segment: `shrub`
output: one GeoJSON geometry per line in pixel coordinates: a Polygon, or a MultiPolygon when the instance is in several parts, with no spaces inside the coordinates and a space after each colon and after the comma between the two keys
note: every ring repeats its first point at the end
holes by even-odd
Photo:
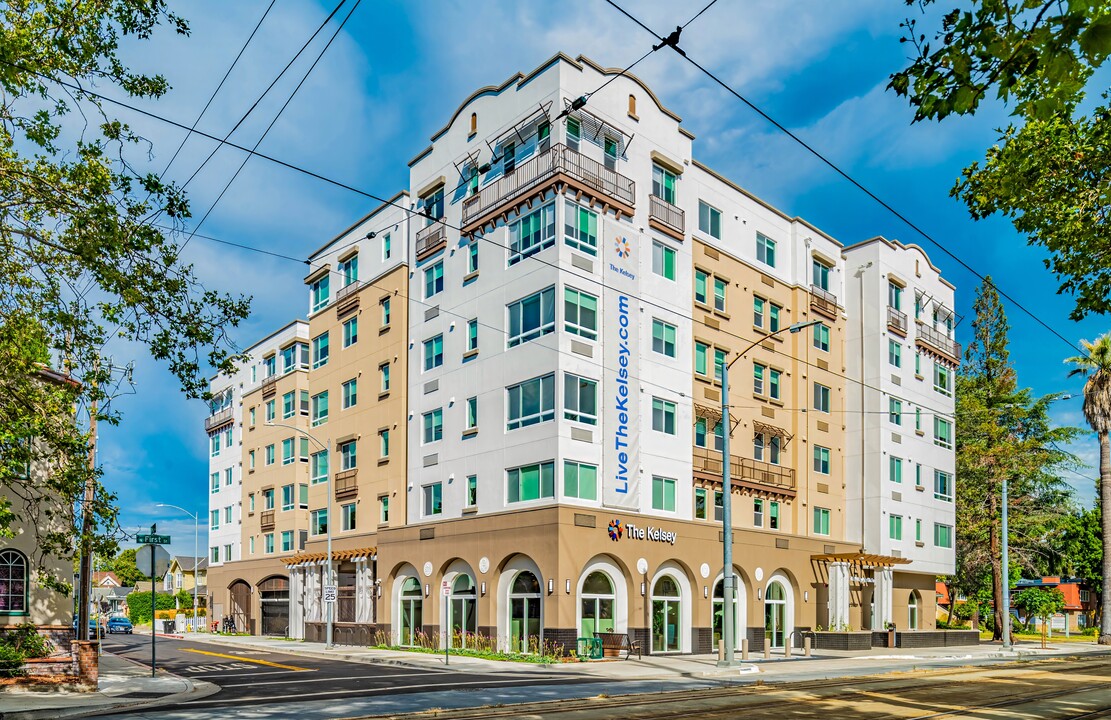
{"type": "Polygon", "coordinates": [[[23,665],[25,657],[19,650],[9,645],[4,644],[0,644],[0,677],[15,677],[23,674],[23,665]]]}
{"type": "MultiPolygon", "coordinates": [[[[130,620],[135,624],[147,623],[151,621],[151,595],[149,591],[143,592],[138,591],[128,594],[127,599],[130,620]]],[[[169,610],[175,608],[175,599],[172,594],[162,593],[156,593],[156,604],[158,610],[169,610]]]]}
{"type": "Polygon", "coordinates": [[[38,633],[36,626],[26,621],[15,629],[0,634],[0,647],[8,647],[13,649],[25,658],[40,658],[49,655],[54,649],[53,644],[45,637],[38,633]]]}

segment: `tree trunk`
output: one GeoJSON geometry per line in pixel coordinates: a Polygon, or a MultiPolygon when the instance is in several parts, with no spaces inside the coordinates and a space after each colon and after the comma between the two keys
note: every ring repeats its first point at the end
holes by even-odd
{"type": "Polygon", "coordinates": [[[993,518],[990,533],[990,548],[992,575],[992,591],[994,614],[993,640],[1001,640],[1003,628],[1003,613],[1010,610],[1003,607],[1002,571],[1001,550],[1001,530],[993,518]]]}
{"type": "Polygon", "coordinates": [[[1103,555],[1102,561],[1103,575],[1101,626],[1099,643],[1103,645],[1111,645],[1111,613],[1107,612],[1107,608],[1111,607],[1111,514],[1108,510],[1111,506],[1111,438],[1106,431],[1099,434],[1100,456],[1100,482],[1101,520],[1103,555]]]}

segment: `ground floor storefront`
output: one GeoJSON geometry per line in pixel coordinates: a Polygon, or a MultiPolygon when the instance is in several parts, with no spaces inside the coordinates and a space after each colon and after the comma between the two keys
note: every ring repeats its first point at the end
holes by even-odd
{"type": "MultiPolygon", "coordinates": [[[[702,522],[673,521],[565,507],[549,507],[379,531],[333,545],[333,577],[329,579],[323,542],[310,543],[303,552],[281,558],[231,563],[209,570],[214,621],[230,615],[238,631],[321,641],[331,611],[336,643],[482,647],[526,653],[560,645],[568,649],[597,632],[626,633],[649,654],[716,652],[725,614],[720,527],[702,522]]],[[[858,546],[772,532],[738,530],[734,531],[736,644],[746,638],[753,649],[801,645],[803,632],[814,630],[881,630],[892,624],[902,630],[934,630],[935,604],[934,579],[894,559],[860,554],[858,546]]]]}

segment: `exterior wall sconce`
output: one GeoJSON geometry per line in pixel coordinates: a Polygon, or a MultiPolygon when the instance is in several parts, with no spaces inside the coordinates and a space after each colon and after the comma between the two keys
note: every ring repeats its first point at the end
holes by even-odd
{"type": "Polygon", "coordinates": [[[758,600],[762,600],[762,588],[758,588],[757,591],[757,598],[758,600]]]}
{"type": "Polygon", "coordinates": [[[809,593],[808,591],[804,591],[804,602],[808,602],[809,598],[809,593]]]}
{"type": "Polygon", "coordinates": [[[566,579],[565,582],[565,588],[566,594],[570,594],[571,592],[571,583],[570,579],[566,579]]]}
{"type": "Polygon", "coordinates": [[[424,586],[424,595],[425,597],[429,597],[430,593],[430,585],[426,583],[424,586]]]}
{"type": "Polygon", "coordinates": [[[554,591],[554,580],[551,578],[549,578],[547,584],[547,591],[550,596],[554,591]]]}
{"type": "Polygon", "coordinates": [[[645,582],[641,582],[640,587],[640,592],[643,597],[646,593],[646,584],[645,582]]]}
{"type": "Polygon", "coordinates": [[[485,597],[487,590],[487,586],[485,581],[484,581],[482,582],[481,583],[481,595],[485,597]]]}
{"type": "Polygon", "coordinates": [[[708,598],[709,596],[708,586],[704,586],[704,598],[708,598]]]}

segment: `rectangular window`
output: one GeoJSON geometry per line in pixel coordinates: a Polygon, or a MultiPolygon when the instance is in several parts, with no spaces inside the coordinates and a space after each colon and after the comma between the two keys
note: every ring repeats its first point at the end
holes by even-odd
{"type": "Polygon", "coordinates": [[[286,392],[282,397],[282,405],[283,409],[282,414],[282,419],[287,419],[293,417],[296,413],[296,395],[295,391],[286,392]]]}
{"type": "Polygon", "coordinates": [[[268,533],[264,535],[264,552],[271,555],[274,551],[274,533],[268,533]]]}
{"type": "Polygon", "coordinates": [[[444,288],[443,270],[443,261],[441,260],[424,269],[424,298],[427,300],[442,292],[444,288]]]}
{"type": "Polygon", "coordinates": [[[934,470],[934,495],[935,499],[951,502],[953,501],[953,476],[949,473],[943,472],[939,470],[934,470]]]}
{"type": "Polygon", "coordinates": [[[310,458],[310,482],[315,485],[327,481],[329,472],[329,457],[327,451],[320,451],[312,454],[310,458]]]}
{"type": "Polygon", "coordinates": [[[676,504],[676,479],[657,476],[652,476],[652,509],[670,512],[674,512],[676,504]]]}
{"type": "Polygon", "coordinates": [[[952,548],[952,526],[936,523],[934,525],[934,546],[944,548],[952,548]]]}
{"type": "Polygon", "coordinates": [[[916,542],[922,542],[922,523],[921,519],[915,519],[915,538],[916,542]]]}
{"type": "Polygon", "coordinates": [[[915,427],[916,431],[921,432],[922,430],[922,413],[920,407],[915,407],[915,427]]]}
{"type": "Polygon", "coordinates": [[[565,331],[593,341],[597,336],[597,298],[587,293],[568,287],[565,290],[565,331]]]}
{"type": "Polygon", "coordinates": [[[509,330],[507,345],[513,347],[553,332],[555,327],[555,319],[554,286],[507,305],[509,330]]]}
{"type": "Polygon", "coordinates": [[[215,457],[219,456],[221,448],[221,437],[219,433],[210,436],[210,456],[215,457]]]}
{"type": "Polygon", "coordinates": [[[356,504],[353,503],[341,505],[341,531],[350,531],[356,529],[356,504]]]}
{"type": "Polygon", "coordinates": [[[477,475],[469,475],[466,479],[466,489],[465,506],[473,508],[477,506],[477,494],[478,490],[477,485],[477,475]]]}
{"type": "Polygon", "coordinates": [[[380,392],[383,393],[389,392],[390,388],[390,364],[387,362],[379,366],[380,388],[380,392]]]}
{"type": "Polygon", "coordinates": [[[953,447],[952,425],[950,421],[941,418],[935,417],[934,424],[934,444],[949,449],[953,447]]]}
{"type": "Polygon", "coordinates": [[[947,396],[952,396],[953,389],[952,378],[952,370],[936,362],[934,364],[934,390],[943,395],[947,396]]]}
{"type": "Polygon", "coordinates": [[[344,261],[338,262],[337,269],[340,274],[343,278],[343,286],[346,287],[358,281],[358,254],[344,261]]]}
{"type": "Polygon", "coordinates": [[[264,373],[264,377],[273,377],[276,373],[276,355],[271,355],[263,358],[264,373]]]}
{"type": "Polygon", "coordinates": [[[699,203],[699,231],[712,237],[721,240],[721,211],[700,200],[699,203]]]}
{"type": "MultiPolygon", "coordinates": [[[[780,328],[780,319],[782,308],[777,305],[757,296],[754,299],[753,322],[755,327],[766,329],[769,332],[778,332],[780,328]]],[[[826,342],[828,343],[828,328],[826,342]]]]}
{"type": "Polygon", "coordinates": [[[329,415],[328,391],[325,391],[312,397],[311,421],[311,425],[315,427],[326,423],[329,415]]]}
{"type": "Polygon", "coordinates": [[[565,419],[592,425],[597,424],[597,381],[577,376],[569,373],[565,373],[564,396],[564,415],[565,419]]]}
{"type": "Polygon", "coordinates": [[[327,533],[328,525],[327,509],[319,509],[310,512],[310,534],[315,535],[323,535],[327,533]]]}
{"type": "Polygon", "coordinates": [[[888,303],[891,308],[897,311],[901,311],[901,299],[903,290],[901,286],[889,280],[888,287],[889,294],[888,303]]]}
{"type": "Polygon", "coordinates": [[[341,462],[340,470],[349,470],[357,467],[357,450],[356,441],[352,440],[340,445],[339,450],[341,462]]]}
{"type": "Polygon", "coordinates": [[[380,306],[381,326],[385,327],[390,325],[391,319],[391,302],[389,298],[383,298],[380,302],[380,306]]]}
{"type": "Polygon", "coordinates": [[[469,244],[467,250],[467,275],[471,275],[479,271],[479,247],[478,240],[472,240],[469,244]]]}
{"type": "Polygon", "coordinates": [[[501,155],[503,169],[503,175],[508,176],[512,174],[515,170],[516,152],[516,147],[514,142],[509,142],[504,145],[501,155]]]}
{"type": "Polygon", "coordinates": [[[233,468],[226,468],[224,472],[225,486],[231,486],[233,483],[233,468]]]}
{"type": "Polygon", "coordinates": [[[293,510],[295,502],[294,491],[294,484],[288,484],[281,487],[282,495],[281,511],[286,511],[293,510]]]}
{"type": "Polygon", "coordinates": [[[830,329],[826,324],[819,323],[813,327],[813,344],[816,349],[827,352],[829,351],[830,335],[830,329]]]}
{"type": "Polygon", "coordinates": [[[216,510],[210,510],[210,529],[215,530],[219,529],[220,525],[220,514],[218,509],[216,510]]]}
{"type": "Polygon", "coordinates": [[[580,146],[581,132],[581,128],[580,121],[576,118],[568,117],[566,125],[566,134],[567,144],[570,149],[577,152],[580,146]]]}
{"type": "Polygon", "coordinates": [[[726,312],[726,297],[727,283],[724,279],[714,276],[714,309],[720,312],[726,312]]]}
{"type": "Polygon", "coordinates": [[[282,441],[282,464],[285,465],[293,463],[296,459],[294,452],[295,448],[294,438],[287,438],[282,441]]]}
{"type": "Polygon", "coordinates": [[[276,401],[272,399],[265,403],[265,422],[273,422],[276,417],[276,401]]]}
{"type": "Polygon", "coordinates": [[[754,374],[753,378],[754,382],[753,387],[753,392],[759,395],[763,395],[765,391],[765,386],[766,366],[758,364],[754,364],[754,374]]]}
{"type": "Polygon", "coordinates": [[[701,270],[695,269],[694,292],[694,298],[695,302],[704,305],[708,305],[708,286],[709,274],[701,270]]]}
{"type": "Polygon", "coordinates": [[[325,274],[323,277],[311,284],[311,312],[315,313],[328,305],[330,296],[329,291],[329,275],[325,274]]]}
{"type": "Polygon", "coordinates": [[[344,382],[341,387],[342,389],[342,405],[343,409],[351,408],[357,404],[357,378],[344,382]]]}
{"type": "Polygon", "coordinates": [[[714,359],[713,363],[714,367],[714,378],[716,382],[720,383],[722,380],[723,369],[726,367],[727,351],[715,347],[714,354],[714,359]]]}
{"type": "Polygon", "coordinates": [[[901,346],[896,340],[889,340],[889,364],[897,368],[901,368],[901,346]]]}
{"type": "Polygon", "coordinates": [[[695,372],[700,375],[704,376],[708,375],[708,357],[709,346],[700,342],[695,342],[695,372]]]}
{"type": "Polygon", "coordinates": [[[256,416],[257,416],[255,407],[251,407],[248,414],[249,420],[249,427],[254,428],[256,424],[256,416]]]}
{"type": "MultiPolygon", "coordinates": [[[[710,421],[705,418],[699,418],[695,423],[695,445],[699,447],[707,447],[710,431],[709,425],[710,421]]],[[[719,422],[715,422],[712,430],[714,437],[714,449],[718,451],[722,451],[724,438],[722,424],[719,422]]]]}
{"type": "Polygon", "coordinates": [[[383,496],[379,498],[379,515],[381,524],[385,524],[389,522],[389,496],[383,496]]]}
{"type": "Polygon", "coordinates": [[[653,241],[652,253],[652,267],[653,273],[666,279],[674,281],[676,278],[676,251],[668,246],[658,241],[653,241]]]}
{"type": "Polygon", "coordinates": [[[211,482],[211,492],[214,493],[218,492],[220,488],[220,476],[219,472],[215,473],[212,473],[210,478],[211,482]]]}
{"type": "Polygon", "coordinates": [[[554,497],[554,462],[546,462],[507,470],[507,503],[513,503],[554,497]]]}
{"type": "Polygon", "coordinates": [[[554,245],[555,239],[555,203],[549,203],[522,216],[509,226],[510,248],[508,263],[510,267],[525,258],[554,245]]]}
{"type": "Polygon", "coordinates": [[[695,488],[694,493],[694,518],[700,520],[705,520],[708,518],[707,511],[707,490],[704,488],[695,488]]]}
{"type": "Polygon", "coordinates": [[[830,474],[830,449],[820,446],[814,446],[814,472],[825,475],[830,474]]]}
{"type": "Polygon", "coordinates": [[[889,538],[893,540],[902,541],[902,525],[903,517],[899,515],[889,515],[889,538]]]}
{"type": "Polygon", "coordinates": [[[652,430],[671,435],[676,435],[676,404],[653,396],[652,403],[652,430]]]}
{"type": "Polygon", "coordinates": [[[519,384],[507,387],[507,430],[512,430],[547,421],[553,420],[555,403],[554,374],[550,374],[528,380],[519,384]]]}
{"type": "Polygon", "coordinates": [[[477,428],[478,424],[477,411],[477,396],[466,399],[466,420],[465,429],[472,429],[477,428]]]}
{"type": "Polygon", "coordinates": [[[753,525],[757,528],[762,528],[764,525],[764,500],[756,497],[753,501],[753,525]]]}
{"type": "Polygon", "coordinates": [[[386,233],[383,237],[382,244],[382,258],[384,262],[390,259],[392,254],[392,241],[390,233],[386,233]]]}
{"type": "Polygon", "coordinates": [[[813,534],[827,536],[830,534],[830,510],[825,508],[817,507],[813,507],[813,534]]]}
{"type": "Polygon", "coordinates": [[[759,233],[757,235],[757,260],[771,267],[775,267],[776,263],[776,242],[759,233]]]}
{"type": "Polygon", "coordinates": [[[444,217],[444,188],[441,186],[436,190],[421,198],[420,203],[426,217],[426,225],[431,225],[433,221],[440,219],[444,217]]]}
{"type": "Polygon", "coordinates": [[[264,452],[264,464],[268,466],[275,463],[275,445],[271,444],[265,447],[264,452]]]}
{"type": "Polygon", "coordinates": [[[768,372],[769,380],[769,387],[768,396],[773,399],[780,399],[781,395],[780,387],[781,371],[773,368],[770,368],[768,372]]]}
{"type": "Polygon", "coordinates": [[[894,456],[889,456],[889,478],[891,482],[898,483],[902,483],[902,459],[894,456]]]}
{"type": "Polygon", "coordinates": [[[754,458],[759,461],[768,462],[772,464],[780,464],[780,455],[782,443],[780,436],[761,433],[754,433],[754,458]]]}
{"type": "Polygon", "coordinates": [[[389,457],[390,451],[390,434],[389,429],[383,429],[378,431],[380,450],[379,458],[384,458],[389,457]]]}
{"type": "Polygon", "coordinates": [[[676,175],[670,171],[657,164],[653,164],[652,187],[652,195],[663,200],[668,203],[674,205],[676,204],[676,175]]]}
{"type": "Polygon", "coordinates": [[[812,284],[823,290],[829,291],[829,275],[831,268],[816,258],[812,260],[812,284]]]}
{"type": "Polygon", "coordinates": [[[592,501],[597,499],[597,466],[573,461],[564,461],[564,496],[592,501]]]}
{"type": "Polygon", "coordinates": [[[357,342],[358,338],[358,317],[353,317],[343,323],[343,347],[346,348],[351,346],[357,342]]]}
{"type": "Polygon", "coordinates": [[[769,501],[769,529],[775,530],[780,528],[779,516],[780,503],[776,501],[769,501]]]}
{"type": "Polygon", "coordinates": [[[428,371],[443,365],[443,336],[441,334],[427,340],[423,344],[424,371],[428,371]]]}
{"type": "Polygon", "coordinates": [[[318,368],[327,364],[329,355],[329,333],[325,332],[312,340],[312,368],[318,368]]]}
{"type": "Polygon", "coordinates": [[[269,488],[262,491],[263,499],[263,510],[273,510],[275,507],[275,492],[273,488],[269,488]]]}
{"type": "Polygon", "coordinates": [[[614,170],[616,166],[617,154],[617,141],[608,136],[605,136],[603,142],[604,166],[609,170],[614,170]]]}
{"type": "Polygon", "coordinates": [[[282,366],[283,374],[287,374],[297,369],[297,345],[293,344],[281,350],[282,366]]]}
{"type": "Polygon", "coordinates": [[[676,358],[676,326],[667,323],[658,319],[653,318],[652,325],[652,351],[672,358],[676,358]]]}
{"type": "Polygon", "coordinates": [[[597,213],[568,200],[565,206],[565,241],[568,246],[590,255],[596,255],[598,242],[597,213]]]}
{"type": "Polygon", "coordinates": [[[281,548],[282,552],[289,552],[293,550],[293,531],[282,531],[281,536],[281,548]]]}
{"type": "Polygon", "coordinates": [[[902,400],[895,398],[889,398],[889,421],[896,425],[901,425],[902,419],[902,400]]]}
{"type": "Polygon", "coordinates": [[[256,454],[255,450],[250,450],[248,454],[249,460],[249,470],[255,470],[256,454]]]}
{"type": "Polygon", "coordinates": [[[229,525],[232,521],[232,516],[233,514],[231,505],[224,508],[224,523],[229,525]]]}
{"type": "Polygon", "coordinates": [[[428,517],[442,514],[442,483],[438,482],[426,485],[422,487],[422,517],[428,517]]]}
{"type": "Polygon", "coordinates": [[[472,352],[478,350],[478,319],[470,319],[467,324],[466,352],[472,352]]]}
{"type": "Polygon", "coordinates": [[[423,441],[425,444],[441,440],[443,435],[443,415],[441,407],[423,414],[423,441]]]}

